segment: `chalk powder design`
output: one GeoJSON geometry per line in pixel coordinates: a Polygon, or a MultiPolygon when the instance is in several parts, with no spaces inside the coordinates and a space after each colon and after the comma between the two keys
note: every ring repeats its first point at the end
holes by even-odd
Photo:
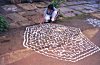
{"type": "Polygon", "coordinates": [[[93,25],[93,27],[100,27],[100,20],[91,18],[89,18],[85,20],[87,21],[86,22],[89,24],[93,25]]]}
{"type": "Polygon", "coordinates": [[[55,58],[61,60],[75,62],[85,58],[86,57],[91,55],[99,51],[100,49],[100,48],[90,41],[87,37],[83,35],[79,28],[71,27],[63,26],[65,25],[54,24],[46,23],[48,24],[37,25],[26,27],[26,29],[24,33],[24,39],[23,46],[27,48],[31,49],[38,53],[42,54],[49,57],[55,58]]]}

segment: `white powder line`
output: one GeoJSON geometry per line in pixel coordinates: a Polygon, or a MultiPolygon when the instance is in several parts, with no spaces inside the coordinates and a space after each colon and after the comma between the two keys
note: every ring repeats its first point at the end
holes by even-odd
{"type": "Polygon", "coordinates": [[[28,27],[27,26],[24,34],[24,38],[23,45],[24,47],[29,48],[33,50],[38,53],[42,54],[49,57],[55,58],[61,60],[75,62],[85,58],[99,51],[100,51],[100,48],[93,43],[84,35],[83,34],[79,28],[71,27],[67,27],[62,25],[54,24],[42,24],[44,25],[39,26],[41,25],[37,25],[28,27]]]}

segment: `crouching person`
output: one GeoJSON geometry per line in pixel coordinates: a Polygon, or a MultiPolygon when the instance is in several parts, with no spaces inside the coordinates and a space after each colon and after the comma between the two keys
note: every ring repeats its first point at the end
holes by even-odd
{"type": "Polygon", "coordinates": [[[45,9],[44,14],[45,22],[50,23],[50,22],[54,22],[56,19],[58,10],[51,4],[45,9]]]}

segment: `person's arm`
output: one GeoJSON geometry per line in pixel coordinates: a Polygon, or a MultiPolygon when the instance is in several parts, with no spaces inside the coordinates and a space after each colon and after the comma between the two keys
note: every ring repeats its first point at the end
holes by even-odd
{"type": "Polygon", "coordinates": [[[55,21],[57,14],[58,10],[54,7],[54,12],[53,12],[51,20],[54,21],[55,21]]]}
{"type": "Polygon", "coordinates": [[[44,16],[45,18],[47,11],[47,7],[44,12],[44,16]]]}
{"type": "Polygon", "coordinates": [[[58,12],[58,9],[54,7],[54,11],[58,12]]]}

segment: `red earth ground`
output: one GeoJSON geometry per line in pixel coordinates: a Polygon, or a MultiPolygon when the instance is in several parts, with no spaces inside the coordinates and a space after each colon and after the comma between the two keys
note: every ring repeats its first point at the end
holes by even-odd
{"type": "MultiPolygon", "coordinates": [[[[74,63],[73,62],[63,61],[52,58],[50,58],[46,56],[39,54],[31,50],[27,49],[24,47],[23,46],[23,34],[25,30],[25,27],[21,27],[21,28],[14,29],[10,29],[10,30],[2,34],[1,33],[0,40],[0,65],[100,65],[100,52],[98,52],[90,56],[89,56],[86,58],[74,63]]],[[[84,35],[85,35],[96,45],[100,47],[100,28],[96,27],[95,28],[91,25],[88,24],[84,22],[86,18],[87,17],[80,18],[81,17],[77,18],[65,19],[63,21],[57,22],[57,24],[61,24],[67,26],[77,27],[80,28],[84,35]]]]}

